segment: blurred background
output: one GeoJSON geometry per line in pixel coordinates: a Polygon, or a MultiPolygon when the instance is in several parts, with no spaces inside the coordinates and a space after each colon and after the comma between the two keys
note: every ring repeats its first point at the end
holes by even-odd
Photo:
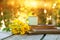
{"type": "Polygon", "coordinates": [[[11,20],[18,19],[23,22],[26,23],[30,22],[28,20],[29,15],[30,16],[34,16],[38,17],[38,25],[43,25],[47,24],[48,25],[49,24],[57,26],[60,26],[60,0],[0,0],[0,27],[2,27],[2,24],[6,26],[6,27],[10,26],[8,25],[13,21],[11,20]]]}

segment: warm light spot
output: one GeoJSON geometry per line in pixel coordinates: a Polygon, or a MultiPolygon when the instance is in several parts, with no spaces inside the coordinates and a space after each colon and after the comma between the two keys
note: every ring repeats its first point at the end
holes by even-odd
{"type": "Polygon", "coordinates": [[[54,3],[52,8],[54,9],[56,6],[57,2],[55,3],[54,3]]]}
{"type": "Polygon", "coordinates": [[[3,12],[1,12],[2,17],[3,16],[3,12]]]}
{"type": "Polygon", "coordinates": [[[37,3],[35,0],[34,1],[30,1],[26,0],[24,4],[27,8],[28,7],[33,8],[31,7],[36,8],[38,4],[37,3]]]}
{"type": "Polygon", "coordinates": [[[46,20],[51,20],[51,16],[50,16],[46,18],[48,19],[46,20]]]}
{"type": "Polygon", "coordinates": [[[6,28],[4,20],[1,21],[2,25],[1,30],[0,31],[1,31],[5,28],[6,28]]]}
{"type": "Polygon", "coordinates": [[[47,3],[45,3],[44,5],[46,8],[47,4],[47,3]]]}
{"type": "Polygon", "coordinates": [[[44,13],[47,13],[47,11],[48,10],[44,9],[44,13]]]}
{"type": "Polygon", "coordinates": [[[50,22],[48,21],[52,19],[52,17],[50,15],[48,18],[47,16],[46,23],[47,24],[50,22]]]}
{"type": "Polygon", "coordinates": [[[15,2],[13,1],[8,1],[7,4],[10,5],[14,6],[15,2]]]}
{"type": "Polygon", "coordinates": [[[20,15],[20,12],[18,10],[17,14],[20,15]]]}
{"type": "Polygon", "coordinates": [[[31,6],[33,7],[37,7],[37,3],[35,2],[31,2],[31,6]]]}
{"type": "Polygon", "coordinates": [[[24,23],[26,23],[27,14],[26,13],[20,12],[18,10],[17,14],[18,12],[18,19],[24,23]]]}
{"type": "Polygon", "coordinates": [[[12,0],[11,5],[14,5],[14,1],[13,2],[12,0]]]}

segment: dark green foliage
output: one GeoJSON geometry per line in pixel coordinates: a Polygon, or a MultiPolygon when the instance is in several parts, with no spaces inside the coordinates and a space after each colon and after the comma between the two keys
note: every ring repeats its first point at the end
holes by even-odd
{"type": "Polygon", "coordinates": [[[7,32],[11,30],[9,29],[11,28],[7,27],[3,29],[3,31],[7,31],[7,32]]]}
{"type": "Polygon", "coordinates": [[[58,23],[57,26],[60,27],[60,23],[58,23]]]}
{"type": "MultiPolygon", "coordinates": [[[[12,19],[12,12],[9,9],[5,8],[5,9],[3,9],[3,16],[0,14],[0,27],[2,24],[1,21],[4,20],[5,23],[5,26],[8,27],[10,23],[10,21],[12,19]]],[[[1,13],[1,12],[0,12],[1,13]]]]}
{"type": "Polygon", "coordinates": [[[2,24],[2,22],[1,24],[2,18],[0,16],[0,28],[2,24]]]}
{"type": "Polygon", "coordinates": [[[59,13],[58,13],[60,16],[60,10],[59,8],[59,13]]]}
{"type": "Polygon", "coordinates": [[[3,17],[4,19],[8,19],[12,18],[12,12],[8,9],[4,9],[3,13],[4,13],[3,17]]]}
{"type": "Polygon", "coordinates": [[[44,11],[44,9],[40,9],[38,12],[38,17],[40,22],[38,23],[41,24],[46,24],[46,17],[44,11]]]}

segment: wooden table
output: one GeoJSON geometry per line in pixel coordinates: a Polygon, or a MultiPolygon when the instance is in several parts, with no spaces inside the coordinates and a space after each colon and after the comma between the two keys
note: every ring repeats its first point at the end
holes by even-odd
{"type": "Polygon", "coordinates": [[[13,35],[7,38],[1,40],[40,40],[42,38],[43,34],[39,34],[41,35],[13,35]]]}
{"type": "Polygon", "coordinates": [[[31,25],[32,29],[31,28],[32,32],[31,30],[29,34],[36,34],[34,35],[13,35],[9,37],[2,39],[3,40],[43,40],[41,39],[46,40],[60,40],[60,29],[58,29],[54,26],[42,26],[38,25],[40,26],[34,26],[32,27],[31,25]],[[37,36],[37,34],[38,34],[38,35],[37,36]]]}

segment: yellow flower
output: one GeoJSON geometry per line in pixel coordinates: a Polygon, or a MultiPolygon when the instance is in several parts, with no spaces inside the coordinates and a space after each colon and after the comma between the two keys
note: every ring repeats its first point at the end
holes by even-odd
{"type": "Polygon", "coordinates": [[[12,33],[15,34],[19,33],[16,31],[18,30],[13,29],[12,28],[12,33]]]}
{"type": "Polygon", "coordinates": [[[11,30],[13,34],[19,34],[17,33],[21,34],[25,34],[26,31],[27,33],[30,29],[29,25],[24,23],[19,20],[15,19],[17,20],[13,20],[12,24],[9,25],[12,30],[11,30]]]}
{"type": "Polygon", "coordinates": [[[21,32],[19,33],[21,34],[25,34],[25,32],[23,31],[21,32]]]}

